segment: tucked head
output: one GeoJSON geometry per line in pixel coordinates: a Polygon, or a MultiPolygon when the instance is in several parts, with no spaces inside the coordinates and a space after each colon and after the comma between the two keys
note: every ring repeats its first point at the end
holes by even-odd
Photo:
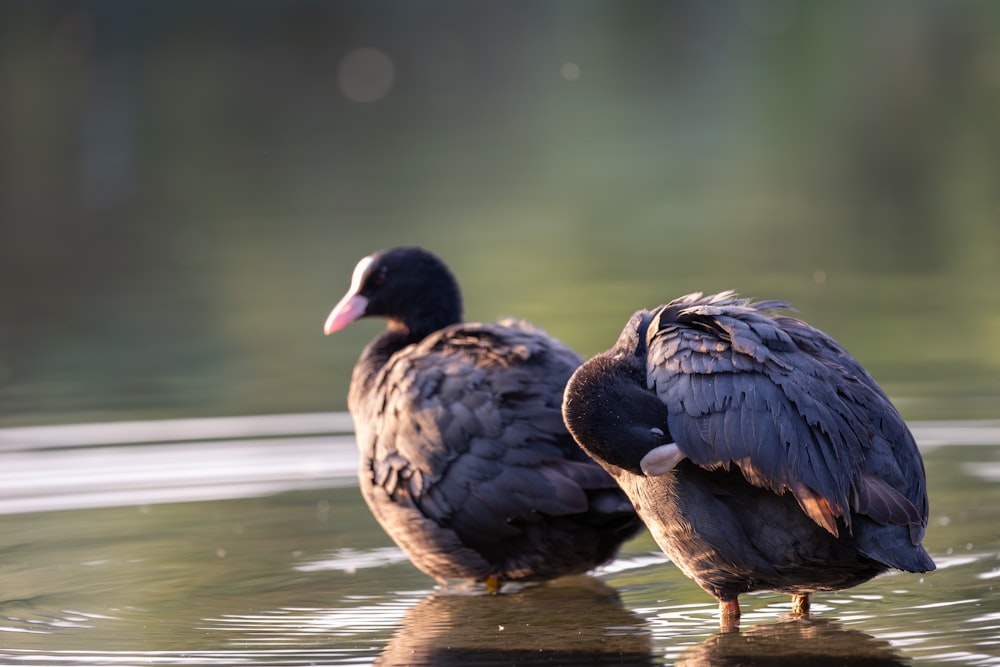
{"type": "Polygon", "coordinates": [[[645,474],[643,460],[651,451],[671,441],[667,428],[667,409],[656,395],[645,386],[644,359],[616,354],[606,353],[592,358],[576,371],[567,385],[563,405],[563,415],[568,429],[583,449],[600,462],[618,467],[639,475],[645,474]]]}
{"type": "Polygon", "coordinates": [[[343,328],[360,317],[375,316],[387,319],[391,328],[401,328],[417,334],[425,334],[461,320],[462,309],[460,292],[456,280],[442,261],[430,252],[418,247],[397,247],[364,257],[356,264],[349,289],[329,314],[324,326],[324,332],[328,335],[343,328]]]}

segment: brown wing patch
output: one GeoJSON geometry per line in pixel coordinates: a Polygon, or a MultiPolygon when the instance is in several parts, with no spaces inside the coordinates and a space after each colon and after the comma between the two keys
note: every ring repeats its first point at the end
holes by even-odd
{"type": "Polygon", "coordinates": [[[839,530],[836,519],[838,515],[826,498],[817,494],[807,487],[799,486],[794,492],[800,506],[811,519],[830,533],[835,537],[839,537],[839,530]]]}

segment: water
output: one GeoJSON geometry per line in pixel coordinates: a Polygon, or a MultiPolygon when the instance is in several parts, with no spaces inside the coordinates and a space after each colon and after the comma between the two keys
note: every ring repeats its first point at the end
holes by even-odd
{"type": "Polygon", "coordinates": [[[719,634],[715,602],[669,565],[646,534],[627,544],[620,558],[594,574],[493,597],[435,590],[431,581],[412,567],[372,521],[353,483],[354,451],[345,414],[314,414],[263,417],[0,429],[0,663],[13,665],[262,664],[617,664],[634,665],[843,664],[1000,665],[1000,422],[919,422],[912,425],[927,464],[932,513],[925,544],[940,567],[933,575],[890,574],[848,591],[815,595],[811,621],[787,619],[788,598],[771,594],[746,595],[740,634],[719,634]]]}
{"type": "Polygon", "coordinates": [[[0,1],[0,425],[343,410],[350,370],[372,329],[363,323],[325,339],[320,324],[348,284],[355,261],[377,248],[423,244],[446,258],[462,284],[469,319],[525,316],[588,357],[612,344],[631,313],[692,291],[736,289],[748,297],[789,300],[809,322],[831,332],[891,394],[922,401],[919,411],[901,404],[905,418],[1000,418],[1000,231],[996,191],[1000,176],[1000,14],[990,2],[793,2],[788,0],[488,2],[473,12],[466,1],[438,0],[432,12],[402,3],[370,0],[200,3],[29,2],[0,1]],[[377,101],[361,102],[344,90],[345,70],[375,48],[395,63],[394,86],[377,101]]]}

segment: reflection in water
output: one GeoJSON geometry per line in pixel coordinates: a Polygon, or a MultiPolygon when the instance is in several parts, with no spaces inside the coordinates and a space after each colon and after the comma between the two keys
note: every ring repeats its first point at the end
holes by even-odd
{"type": "Polygon", "coordinates": [[[0,514],[257,497],[295,489],[327,488],[355,484],[356,452],[350,416],[345,413],[296,414],[79,424],[0,428],[0,514]],[[198,469],[191,469],[191,460],[199,460],[198,469]]]}
{"type": "Polygon", "coordinates": [[[899,666],[907,664],[892,648],[889,643],[862,632],[846,628],[835,622],[822,619],[789,619],[750,628],[741,632],[716,634],[683,653],[675,664],[679,667],[732,667],[748,665],[798,667],[804,665],[811,667],[834,666],[899,666]]]}
{"type": "Polygon", "coordinates": [[[955,664],[1000,667],[1000,541],[1000,489],[991,468],[1000,461],[1000,423],[972,423],[965,439],[960,424],[918,425],[918,433],[934,433],[926,459],[933,512],[928,537],[939,570],[926,577],[886,575],[850,591],[820,595],[811,621],[779,621],[788,608],[786,597],[757,593],[743,618],[743,633],[719,637],[716,607],[657,551],[648,535],[626,544],[621,557],[598,571],[597,578],[579,578],[496,597],[430,594],[427,580],[385,538],[352,485],[357,449],[336,437],[345,426],[329,421],[258,418],[88,426],[75,438],[72,426],[0,430],[0,664],[66,665],[147,664],[171,665],[239,664],[296,665],[419,664],[535,664],[840,665],[955,664]],[[221,486],[232,493],[263,480],[287,491],[228,500],[210,500],[221,486]],[[121,501],[129,492],[144,503],[95,509],[96,498],[121,501]],[[191,502],[154,504],[173,492],[191,502]],[[19,514],[17,507],[54,510],[19,514]]]}
{"type": "Polygon", "coordinates": [[[624,608],[617,592],[599,580],[589,577],[573,577],[509,594],[494,596],[463,594],[457,591],[432,593],[411,609],[375,664],[382,665],[442,665],[577,664],[652,665],[651,637],[641,618],[624,608]]]}

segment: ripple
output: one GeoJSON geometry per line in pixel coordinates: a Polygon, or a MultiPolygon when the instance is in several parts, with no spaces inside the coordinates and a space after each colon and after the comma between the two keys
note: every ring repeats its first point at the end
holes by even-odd
{"type": "MultiPolygon", "coordinates": [[[[325,415],[287,415],[274,417],[0,429],[0,513],[140,504],[135,508],[0,517],[4,527],[4,592],[12,598],[0,603],[0,664],[89,665],[171,664],[368,664],[389,652],[403,660],[416,643],[432,654],[447,639],[475,656],[477,664],[497,664],[509,648],[525,659],[547,647],[569,664],[577,648],[599,652],[620,636],[634,663],[721,664],[753,643],[720,638],[717,604],[668,562],[647,536],[595,573],[619,596],[534,589],[499,597],[446,598],[412,567],[380,568],[406,561],[397,547],[357,548],[386,542],[356,491],[327,489],[355,484],[356,448],[346,420],[325,415]],[[150,503],[242,496],[252,500],[149,508],[150,503]],[[295,489],[325,489],[275,496],[270,494],[295,489]],[[478,618],[480,633],[468,628],[478,618]]],[[[939,571],[925,576],[891,572],[855,589],[817,595],[813,601],[814,620],[832,620],[839,628],[800,627],[788,623],[788,596],[764,593],[744,596],[743,635],[776,650],[803,633],[841,643],[862,642],[855,629],[888,644],[913,663],[962,664],[1000,667],[1000,625],[996,520],[1000,499],[999,450],[960,448],[932,452],[928,466],[935,519],[927,534],[939,571]],[[760,626],[776,626],[772,634],[755,631],[760,626]]],[[[923,449],[1000,442],[1000,422],[912,424],[923,449]]]]}
{"type": "Polygon", "coordinates": [[[222,665],[265,664],[270,665],[369,664],[371,659],[357,650],[329,648],[313,649],[303,648],[290,651],[231,649],[221,651],[190,650],[178,651],[45,651],[29,651],[14,649],[0,649],[0,657],[20,663],[42,665],[133,665],[138,664],[161,665],[222,665]]]}
{"type": "Polygon", "coordinates": [[[406,594],[402,597],[359,605],[353,600],[344,600],[345,605],[332,608],[282,608],[255,614],[230,614],[205,619],[205,624],[197,629],[212,632],[236,633],[229,642],[239,644],[271,644],[288,646],[290,638],[316,635],[335,637],[350,637],[367,636],[374,632],[391,630],[397,626],[410,608],[426,593],[422,591],[418,594],[406,594]]]}
{"type": "Polygon", "coordinates": [[[0,450],[17,450],[62,448],[147,443],[157,443],[220,439],[255,438],[326,433],[353,434],[353,426],[349,413],[312,413],[154,420],[87,423],[1,428],[0,433],[0,450]]]}
{"type": "Polygon", "coordinates": [[[962,469],[965,474],[991,482],[996,482],[1000,481],[1000,463],[996,462],[967,462],[962,464],[962,469]]]}
{"type": "Polygon", "coordinates": [[[94,627],[93,621],[113,619],[113,617],[101,614],[87,613],[70,610],[64,610],[60,612],[49,614],[43,614],[33,617],[26,614],[11,614],[0,616],[0,632],[35,634],[53,634],[65,629],[90,629],[94,627]]]}
{"type": "Polygon", "coordinates": [[[646,567],[665,564],[670,562],[669,558],[661,552],[649,552],[647,553],[630,556],[622,556],[598,568],[594,573],[598,575],[605,575],[639,569],[646,567]]]}
{"type": "Polygon", "coordinates": [[[331,435],[289,438],[241,439],[133,446],[83,447],[71,449],[45,449],[21,452],[0,452],[0,514],[17,513],[259,497],[293,489],[308,489],[350,485],[355,483],[356,448],[352,437],[331,435]]]}
{"type": "Polygon", "coordinates": [[[327,570],[334,570],[353,573],[361,569],[377,567],[406,561],[407,557],[401,550],[395,547],[382,547],[368,550],[345,548],[338,549],[332,558],[313,561],[295,566],[295,570],[303,572],[311,572],[327,570]]]}

